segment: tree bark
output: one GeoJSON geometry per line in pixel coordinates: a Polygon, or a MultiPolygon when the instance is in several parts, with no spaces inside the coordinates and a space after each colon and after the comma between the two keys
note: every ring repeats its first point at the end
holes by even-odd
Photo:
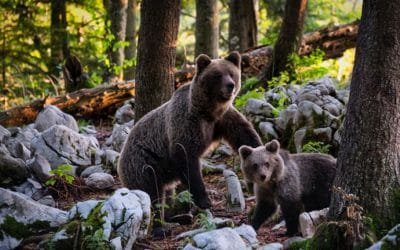
{"type": "Polygon", "coordinates": [[[256,4],[256,0],[230,0],[229,3],[229,51],[235,51],[244,52],[246,49],[254,47],[257,45],[257,25],[256,4]]]}
{"type": "MultiPolygon", "coordinates": [[[[359,34],[357,43],[356,56],[350,90],[350,95],[344,127],[344,132],[338,156],[337,174],[334,185],[343,189],[346,193],[350,193],[359,197],[359,203],[364,209],[365,214],[373,219],[378,230],[387,229],[400,221],[400,206],[394,200],[400,201],[400,52],[400,33],[398,29],[400,25],[400,1],[382,1],[364,0],[359,34]]],[[[346,207],[346,203],[342,196],[334,192],[331,202],[329,215],[337,220],[346,207]]]]}
{"type": "Polygon", "coordinates": [[[196,0],[196,13],[195,36],[195,57],[201,54],[206,54],[212,58],[218,58],[218,49],[219,31],[218,4],[218,0],[196,0]]]}
{"type": "Polygon", "coordinates": [[[307,0],[286,0],[285,9],[282,26],[279,34],[278,39],[274,47],[274,53],[272,63],[267,64],[265,68],[260,76],[260,82],[266,82],[271,79],[275,76],[278,76],[280,72],[286,69],[289,59],[290,54],[297,52],[300,46],[301,42],[306,10],[307,0]]]}
{"type": "Polygon", "coordinates": [[[122,69],[124,58],[124,48],[121,43],[125,41],[127,18],[127,14],[128,0],[111,0],[109,6],[108,11],[108,15],[110,19],[111,27],[110,25],[110,30],[114,37],[109,49],[110,53],[111,71],[111,75],[117,77],[121,79],[122,74],[123,70],[122,69]]]}
{"type": "MultiPolygon", "coordinates": [[[[126,34],[125,41],[129,43],[127,47],[125,47],[125,60],[129,62],[129,63],[133,63],[132,61],[135,59],[136,55],[136,21],[137,1],[135,0],[128,0],[127,17],[126,30],[126,34]]],[[[133,80],[135,76],[135,65],[132,65],[127,67],[124,71],[124,79],[127,80],[133,80]]]]}
{"type": "Polygon", "coordinates": [[[66,0],[51,0],[51,25],[50,29],[51,33],[51,40],[50,38],[51,46],[51,57],[49,67],[49,71],[54,77],[58,77],[60,72],[59,67],[58,67],[67,56],[69,56],[68,37],[67,29],[66,8],[66,0]]]}
{"type": "Polygon", "coordinates": [[[141,23],[139,31],[138,52],[138,62],[136,74],[137,81],[136,90],[137,94],[136,98],[135,113],[136,122],[144,115],[170,99],[174,90],[174,74],[176,47],[177,37],[179,25],[179,19],[181,3],[180,0],[173,0],[169,1],[159,0],[143,0],[141,7],[141,23]]]}
{"type": "Polygon", "coordinates": [[[95,117],[106,117],[110,114],[113,114],[117,108],[123,104],[125,100],[132,98],[135,93],[135,84],[131,82],[109,86],[101,86],[91,89],[82,89],[72,93],[67,94],[63,96],[51,97],[40,99],[28,104],[15,107],[0,113],[0,125],[8,127],[11,126],[22,126],[34,122],[38,113],[47,105],[54,105],[58,107],[62,110],[76,117],[86,118],[95,117]]]}

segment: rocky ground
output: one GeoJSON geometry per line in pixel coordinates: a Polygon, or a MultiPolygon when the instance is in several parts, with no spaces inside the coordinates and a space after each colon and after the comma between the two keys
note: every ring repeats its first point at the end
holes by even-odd
{"type": "MultiPolygon", "coordinates": [[[[35,122],[21,128],[0,128],[0,249],[35,249],[39,248],[54,249],[86,249],[90,248],[105,249],[112,247],[116,249],[130,248],[137,249],[286,249],[291,241],[305,240],[301,237],[286,239],[284,226],[275,226],[279,221],[278,215],[256,233],[248,224],[247,214],[254,205],[254,198],[247,192],[238,167],[239,161],[230,148],[222,144],[202,161],[202,170],[212,204],[211,213],[193,211],[194,217],[187,225],[170,224],[172,235],[162,240],[153,239],[148,231],[151,219],[150,199],[146,193],[121,187],[116,171],[117,163],[122,146],[134,123],[134,101],[130,100],[117,111],[113,120],[78,123],[73,117],[52,106],[46,107],[38,116],[35,122]]],[[[338,90],[331,78],[326,77],[303,86],[293,85],[275,88],[265,93],[265,98],[248,100],[242,111],[254,124],[264,141],[278,139],[284,147],[293,152],[312,151],[324,151],[335,155],[339,143],[348,95],[348,89],[338,90]]],[[[307,237],[313,235],[317,223],[323,221],[325,210],[302,214],[299,218],[302,236],[307,237]]],[[[178,195],[174,198],[179,206],[194,207],[188,199],[178,195]]],[[[393,234],[398,233],[398,228],[394,228],[393,234]]]]}

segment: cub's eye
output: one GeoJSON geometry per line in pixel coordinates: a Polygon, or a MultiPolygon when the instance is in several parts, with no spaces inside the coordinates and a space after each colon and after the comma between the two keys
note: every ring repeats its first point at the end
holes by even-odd
{"type": "Polygon", "coordinates": [[[253,164],[252,167],[254,168],[258,168],[258,164],[253,164]]]}

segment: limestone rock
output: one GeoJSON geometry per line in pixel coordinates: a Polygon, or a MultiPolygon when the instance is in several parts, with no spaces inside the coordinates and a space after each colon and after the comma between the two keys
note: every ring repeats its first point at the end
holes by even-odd
{"type": "Polygon", "coordinates": [[[227,188],[227,204],[226,208],[228,212],[243,212],[245,208],[245,201],[243,193],[240,182],[237,176],[233,171],[229,170],[224,170],[223,173],[226,182],[227,188]]]}
{"type": "Polygon", "coordinates": [[[233,229],[229,228],[223,228],[215,230],[198,234],[193,237],[193,242],[194,240],[195,247],[202,249],[212,249],[225,250],[246,249],[246,245],[240,236],[233,229]]]}
{"type": "Polygon", "coordinates": [[[95,172],[97,173],[92,173],[89,177],[85,179],[85,184],[90,187],[92,188],[99,189],[106,189],[112,187],[114,184],[114,179],[112,175],[105,173],[101,173],[95,172]]]}
{"type": "Polygon", "coordinates": [[[32,146],[37,153],[45,157],[48,161],[53,169],[63,164],[68,164],[84,168],[94,165],[100,164],[100,158],[96,157],[96,150],[100,147],[97,139],[91,136],[86,136],[79,134],[65,126],[61,125],[55,125],[50,128],[41,133],[41,134],[33,139],[32,146]]]}
{"type": "Polygon", "coordinates": [[[33,128],[37,129],[40,133],[51,127],[54,125],[63,125],[67,127],[76,132],[80,132],[79,131],[78,125],[76,121],[72,116],[61,111],[58,107],[51,105],[49,105],[40,112],[37,117],[35,121],[35,127],[33,128]]]}
{"type": "Polygon", "coordinates": [[[320,224],[326,220],[327,213],[329,209],[330,208],[326,208],[321,210],[308,212],[305,212],[299,215],[299,222],[302,235],[302,236],[307,238],[313,236],[315,232],[316,227],[320,224]]]}

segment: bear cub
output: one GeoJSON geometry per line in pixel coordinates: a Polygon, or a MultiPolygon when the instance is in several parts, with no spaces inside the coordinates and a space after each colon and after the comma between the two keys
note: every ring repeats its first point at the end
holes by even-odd
{"type": "Polygon", "coordinates": [[[223,139],[231,145],[236,152],[240,146],[245,145],[256,147],[262,145],[259,137],[250,123],[233,107],[232,103],[240,88],[240,53],[233,52],[225,58],[212,60],[207,55],[200,55],[196,60],[196,74],[192,82],[183,86],[176,91],[168,102],[147,114],[138,121],[130,133],[122,150],[118,166],[118,173],[123,185],[131,189],[141,189],[149,194],[153,204],[160,202],[163,194],[170,190],[172,184],[179,182],[185,185],[193,196],[194,201],[197,206],[204,209],[211,206],[202,177],[199,159],[213,143],[223,139]]]}
{"type": "Polygon", "coordinates": [[[299,218],[300,213],[306,211],[319,210],[329,206],[332,186],[336,171],[336,159],[329,155],[316,153],[308,153],[290,154],[286,151],[281,149],[278,140],[273,140],[264,146],[254,148],[247,146],[240,147],[239,152],[241,163],[241,167],[245,180],[254,184],[254,189],[256,197],[256,205],[250,218],[252,226],[257,230],[276,211],[278,203],[280,205],[287,229],[286,235],[291,236],[298,234],[299,218]]]}

